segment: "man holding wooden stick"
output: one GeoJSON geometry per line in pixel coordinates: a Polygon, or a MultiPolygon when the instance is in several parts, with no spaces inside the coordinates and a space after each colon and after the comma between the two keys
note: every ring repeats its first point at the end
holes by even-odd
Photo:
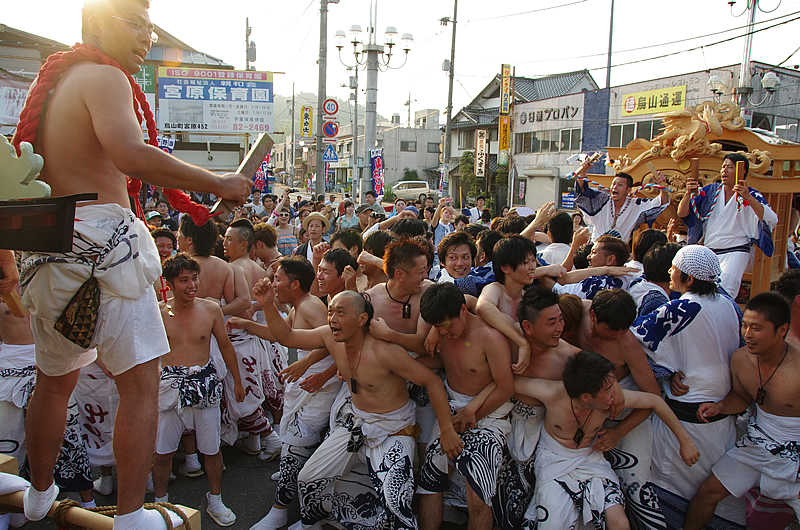
{"type": "MultiPolygon", "coordinates": [[[[130,75],[139,71],[156,36],[148,14],[149,0],[93,0],[83,7],[82,45],[48,59],[30,91],[13,143],[30,142],[47,161],[40,178],[51,186],[53,197],[83,192],[97,192],[97,200],[76,210],[72,252],[64,254],[29,254],[24,256],[20,283],[24,290],[23,304],[30,310],[36,344],[37,386],[30,404],[26,426],[32,486],[25,494],[25,514],[31,521],[43,518],[58,494],[52,472],[63,436],[67,402],[81,369],[97,357],[89,348],[95,347],[114,377],[121,396],[114,436],[119,492],[115,528],[155,529],[167,527],[158,512],[142,510],[147,475],[155,444],[157,412],[158,357],[170,351],[152,286],[161,273],[159,255],[145,225],[131,213],[126,175],[158,186],[207,192],[243,204],[251,188],[250,179],[239,174],[217,175],[183,162],[142,141],[140,103],[143,108],[151,143],[156,136],[155,122],[142,93],[130,75]],[[87,316],[84,322],[69,322],[68,304],[87,316]]],[[[209,212],[190,202],[184,194],[169,191],[170,202],[204,223],[209,212]]]]}

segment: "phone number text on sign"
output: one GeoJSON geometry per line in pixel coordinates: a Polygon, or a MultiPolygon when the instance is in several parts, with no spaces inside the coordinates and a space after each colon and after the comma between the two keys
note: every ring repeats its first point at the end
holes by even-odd
{"type": "Polygon", "coordinates": [[[233,131],[258,132],[270,132],[270,128],[269,124],[253,124],[233,123],[233,131]]]}

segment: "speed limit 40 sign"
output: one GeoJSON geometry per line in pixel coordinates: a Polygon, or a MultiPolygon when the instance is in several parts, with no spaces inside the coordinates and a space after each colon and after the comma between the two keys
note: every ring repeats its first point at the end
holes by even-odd
{"type": "Polygon", "coordinates": [[[323,109],[324,113],[329,115],[333,115],[337,114],[339,106],[335,99],[326,99],[323,105],[323,109]]]}

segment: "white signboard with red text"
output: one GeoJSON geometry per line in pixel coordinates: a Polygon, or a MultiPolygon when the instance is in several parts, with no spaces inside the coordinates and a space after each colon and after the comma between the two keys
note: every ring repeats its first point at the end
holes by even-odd
{"type": "Polygon", "coordinates": [[[267,72],[158,67],[158,129],[164,131],[234,133],[273,133],[273,73],[267,72]]]}

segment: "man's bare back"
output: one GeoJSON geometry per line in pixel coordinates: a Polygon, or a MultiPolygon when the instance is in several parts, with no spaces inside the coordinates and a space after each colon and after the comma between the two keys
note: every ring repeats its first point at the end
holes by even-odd
{"type": "Polygon", "coordinates": [[[215,256],[202,256],[195,255],[191,256],[200,264],[202,282],[198,285],[197,297],[207,299],[213,300],[218,302],[224,299],[228,303],[233,301],[235,297],[234,292],[234,285],[233,272],[229,264],[215,256]]]}
{"type": "Polygon", "coordinates": [[[243,273],[249,290],[251,290],[259,280],[267,276],[267,272],[263,269],[255,262],[247,256],[243,256],[229,263],[234,267],[239,267],[243,273]]]}

